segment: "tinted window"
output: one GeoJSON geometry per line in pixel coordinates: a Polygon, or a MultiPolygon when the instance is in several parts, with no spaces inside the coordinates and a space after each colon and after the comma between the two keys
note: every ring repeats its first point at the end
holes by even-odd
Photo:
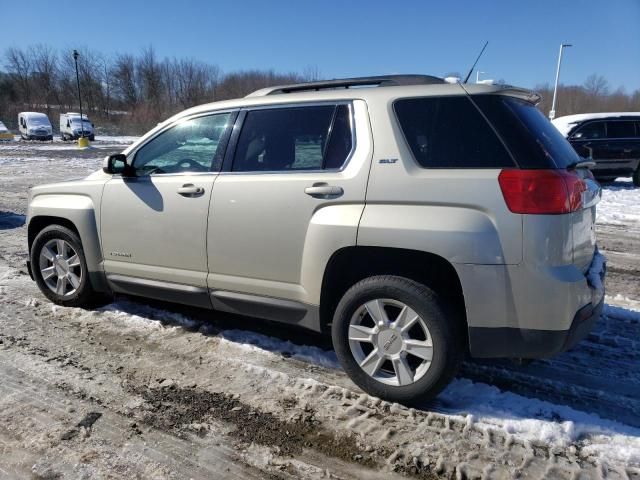
{"type": "Polygon", "coordinates": [[[219,171],[224,153],[222,139],[229,126],[231,113],[225,113],[188,119],[163,132],[144,145],[136,154],[133,165],[138,176],[143,175],[167,173],[196,172],[219,171]]]}
{"type": "Polygon", "coordinates": [[[608,121],[607,124],[607,138],[630,138],[636,136],[634,122],[632,121],[608,121]]]}
{"type": "Polygon", "coordinates": [[[416,160],[422,166],[428,168],[496,168],[514,166],[511,157],[486,121],[467,97],[435,97],[406,99],[395,101],[395,110],[402,130],[416,160]]]}
{"type": "Polygon", "coordinates": [[[498,132],[515,158],[517,164],[522,168],[564,168],[572,163],[580,161],[580,158],[566,139],[540,111],[532,104],[520,99],[503,95],[475,95],[472,99],[480,108],[498,132]]]}
{"type": "Polygon", "coordinates": [[[572,135],[572,138],[577,139],[598,139],[606,137],[605,124],[606,123],[598,121],[599,122],[590,122],[577,129],[572,135]]]}
{"type": "Polygon", "coordinates": [[[274,171],[331,169],[340,168],[345,161],[352,147],[349,109],[347,105],[325,105],[321,106],[267,109],[256,110],[248,112],[237,144],[232,171],[274,171]]]}

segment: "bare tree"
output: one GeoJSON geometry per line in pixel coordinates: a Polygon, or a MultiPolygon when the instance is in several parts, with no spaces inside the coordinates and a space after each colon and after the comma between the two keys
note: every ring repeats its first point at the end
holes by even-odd
{"type": "Polygon", "coordinates": [[[6,50],[5,59],[5,64],[8,72],[15,80],[16,88],[22,100],[26,103],[32,105],[32,85],[31,76],[33,69],[32,62],[27,52],[18,48],[12,47],[6,50]]]}
{"type": "Polygon", "coordinates": [[[135,59],[133,55],[127,54],[117,56],[112,69],[112,75],[115,94],[120,96],[120,98],[127,109],[132,109],[137,105],[139,98],[138,86],[136,80],[136,74],[135,59]]]}
{"type": "Polygon", "coordinates": [[[584,83],[584,88],[587,94],[595,97],[600,96],[607,95],[609,91],[609,87],[608,82],[604,76],[598,75],[594,73],[589,76],[584,83]]]}

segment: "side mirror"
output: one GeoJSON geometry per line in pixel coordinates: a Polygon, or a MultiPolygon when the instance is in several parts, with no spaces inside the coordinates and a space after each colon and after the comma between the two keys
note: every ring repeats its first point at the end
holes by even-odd
{"type": "Polygon", "coordinates": [[[105,157],[103,164],[103,172],[110,174],[120,174],[123,176],[132,176],[132,168],[127,163],[127,159],[126,155],[119,153],[121,154],[115,154],[105,157]]]}

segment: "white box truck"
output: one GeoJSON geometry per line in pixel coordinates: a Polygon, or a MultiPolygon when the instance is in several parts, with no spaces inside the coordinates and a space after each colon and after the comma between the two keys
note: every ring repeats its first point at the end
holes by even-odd
{"type": "Polygon", "coordinates": [[[80,138],[82,136],[89,138],[89,140],[93,141],[95,137],[94,132],[94,124],[91,122],[86,114],[82,114],[82,122],[81,122],[79,113],[71,112],[60,114],[60,136],[63,141],[80,138]]]}
{"type": "Polygon", "coordinates": [[[35,112],[19,112],[18,117],[19,131],[22,139],[31,140],[35,139],[40,140],[53,140],[52,126],[46,114],[35,112]]]}

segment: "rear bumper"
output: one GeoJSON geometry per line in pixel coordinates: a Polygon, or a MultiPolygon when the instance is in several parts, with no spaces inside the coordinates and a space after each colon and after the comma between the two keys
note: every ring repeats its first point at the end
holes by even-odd
{"type": "MultiPolygon", "coordinates": [[[[578,278],[525,277],[519,279],[526,292],[517,287],[518,283],[505,281],[503,286],[520,291],[518,295],[504,297],[496,303],[497,297],[486,301],[485,305],[494,305],[486,309],[479,308],[485,312],[493,314],[491,321],[503,323],[493,326],[473,324],[472,320],[468,318],[468,337],[471,356],[477,358],[542,358],[554,356],[571,348],[587,336],[601,315],[604,305],[606,266],[604,257],[596,250],[590,269],[584,274],[580,273],[578,278]],[[499,305],[505,301],[508,305],[499,305]]],[[[495,285],[501,286],[499,282],[492,285],[498,298],[503,290],[495,291],[495,285]]],[[[466,311],[469,315],[469,304],[466,311]]]]}
{"type": "Polygon", "coordinates": [[[529,359],[551,357],[568,350],[572,348],[589,334],[602,313],[604,302],[604,295],[597,305],[589,304],[583,307],[576,313],[568,330],[539,330],[503,327],[504,328],[469,327],[469,341],[471,349],[471,355],[476,358],[525,358],[529,359]]]}

